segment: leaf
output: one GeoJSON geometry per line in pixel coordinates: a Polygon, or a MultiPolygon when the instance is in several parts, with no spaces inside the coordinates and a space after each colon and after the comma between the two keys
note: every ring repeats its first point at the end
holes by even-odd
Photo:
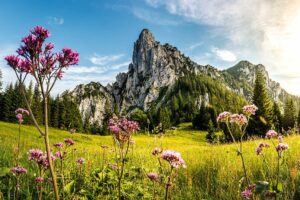
{"type": "Polygon", "coordinates": [[[3,168],[0,168],[0,177],[3,177],[9,174],[10,172],[10,168],[5,167],[1,167],[3,168]]]}
{"type": "Polygon", "coordinates": [[[65,184],[64,191],[65,192],[69,194],[71,193],[71,190],[75,182],[73,179],[71,182],[66,185],[65,184]]]}
{"type": "Polygon", "coordinates": [[[282,183],[279,182],[277,188],[276,187],[277,192],[281,192],[279,193],[283,192],[283,187],[282,183]]]}
{"type": "Polygon", "coordinates": [[[268,190],[270,185],[269,182],[265,181],[258,181],[257,183],[256,181],[256,185],[255,192],[258,193],[262,193],[267,190],[268,190]]]}

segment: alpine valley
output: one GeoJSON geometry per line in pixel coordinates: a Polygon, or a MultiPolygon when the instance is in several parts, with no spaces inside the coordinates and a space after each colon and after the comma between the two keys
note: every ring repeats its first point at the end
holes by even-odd
{"type": "Polygon", "coordinates": [[[134,45],[132,61],[129,65],[127,73],[121,73],[117,75],[116,80],[112,85],[103,86],[98,82],[94,82],[79,85],[73,90],[69,92],[78,105],[84,123],[95,124],[102,127],[104,123],[112,113],[118,113],[122,115],[129,115],[135,112],[141,112],[155,119],[159,119],[160,115],[173,116],[169,119],[173,125],[186,121],[192,121],[193,117],[199,110],[202,105],[209,107],[213,107],[217,113],[226,110],[234,111],[251,101],[256,73],[259,69],[266,78],[266,84],[269,95],[273,101],[278,103],[281,108],[286,99],[291,97],[299,102],[299,98],[289,94],[276,82],[270,79],[268,73],[262,64],[255,65],[247,61],[241,61],[229,69],[221,70],[209,65],[199,65],[183,54],[175,47],[168,44],[160,44],[148,29],[143,29],[134,45]]]}

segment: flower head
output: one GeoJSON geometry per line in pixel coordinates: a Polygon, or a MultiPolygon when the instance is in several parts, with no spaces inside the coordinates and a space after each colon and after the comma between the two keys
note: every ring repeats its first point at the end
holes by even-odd
{"type": "Polygon", "coordinates": [[[56,147],[56,148],[61,149],[63,148],[64,144],[63,142],[60,142],[52,144],[56,147]]]}
{"type": "Polygon", "coordinates": [[[258,110],[257,105],[256,107],[253,103],[252,105],[247,105],[243,107],[243,113],[248,116],[255,115],[256,111],[258,110]]]}
{"type": "Polygon", "coordinates": [[[148,173],[147,176],[150,180],[154,182],[154,181],[158,181],[158,174],[156,173],[148,173]]]}
{"type": "Polygon", "coordinates": [[[217,118],[217,121],[220,122],[226,122],[230,119],[231,113],[226,111],[221,113],[220,113],[217,118]]]}
{"type": "Polygon", "coordinates": [[[37,177],[35,180],[36,183],[39,184],[43,183],[44,182],[44,178],[42,177],[37,177]]]}
{"type": "Polygon", "coordinates": [[[156,156],[162,153],[162,149],[158,147],[154,148],[154,150],[152,151],[152,155],[156,156]]]}
{"type": "Polygon", "coordinates": [[[279,143],[276,148],[277,153],[278,152],[282,152],[288,149],[288,145],[283,143],[279,143]]]}
{"type": "Polygon", "coordinates": [[[230,122],[234,124],[237,124],[238,126],[242,126],[246,124],[247,122],[247,118],[242,114],[232,114],[230,117],[230,122]]]}
{"type": "Polygon", "coordinates": [[[264,147],[265,148],[269,148],[270,147],[269,144],[265,143],[260,143],[257,148],[256,150],[256,154],[259,155],[260,155],[264,147]]]}
{"type": "Polygon", "coordinates": [[[270,139],[277,136],[278,135],[276,131],[274,130],[269,130],[266,134],[265,138],[268,139],[270,139]]]}
{"type": "Polygon", "coordinates": [[[85,163],[85,159],[81,157],[75,162],[79,165],[83,165],[85,163]]]}
{"type": "Polygon", "coordinates": [[[119,118],[115,116],[109,120],[109,124],[108,128],[111,133],[112,133],[116,140],[123,143],[128,141],[133,133],[140,128],[137,122],[128,120],[124,117],[119,119],[119,118]]]}
{"type": "Polygon", "coordinates": [[[254,184],[250,185],[245,189],[245,190],[241,192],[241,196],[246,199],[251,199],[252,194],[253,194],[254,189],[255,191],[256,185],[254,184]]]}
{"type": "Polygon", "coordinates": [[[16,175],[24,174],[27,173],[27,169],[21,166],[15,166],[17,167],[13,167],[11,170],[12,173],[16,175]]]}
{"type": "Polygon", "coordinates": [[[64,141],[66,144],[67,145],[71,146],[75,144],[75,142],[70,138],[65,139],[64,141]]]}
{"type": "Polygon", "coordinates": [[[21,124],[23,121],[23,114],[29,115],[29,111],[25,109],[21,108],[19,108],[15,110],[16,117],[19,123],[21,124]]]}
{"type": "Polygon", "coordinates": [[[186,167],[185,161],[182,158],[180,153],[178,152],[177,152],[170,150],[165,150],[167,151],[163,151],[161,155],[161,158],[169,162],[170,165],[175,168],[179,168],[181,165],[183,168],[187,168],[186,167]]]}

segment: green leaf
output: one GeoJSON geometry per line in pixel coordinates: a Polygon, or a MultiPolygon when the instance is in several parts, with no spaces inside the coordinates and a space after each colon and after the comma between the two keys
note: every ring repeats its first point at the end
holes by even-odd
{"type": "Polygon", "coordinates": [[[10,172],[10,168],[5,167],[1,167],[3,168],[0,168],[0,177],[3,177],[9,174],[10,172]]]}
{"type": "Polygon", "coordinates": [[[71,193],[72,188],[74,185],[75,181],[73,179],[71,182],[66,185],[65,184],[64,191],[65,192],[69,194],[71,193]]]}
{"type": "Polygon", "coordinates": [[[255,192],[260,194],[261,193],[262,193],[267,190],[268,190],[270,185],[269,182],[265,181],[260,181],[256,182],[256,185],[255,192]]]}
{"type": "Polygon", "coordinates": [[[283,192],[283,186],[281,182],[279,182],[277,188],[276,187],[277,192],[281,192],[279,193],[283,192]]]}

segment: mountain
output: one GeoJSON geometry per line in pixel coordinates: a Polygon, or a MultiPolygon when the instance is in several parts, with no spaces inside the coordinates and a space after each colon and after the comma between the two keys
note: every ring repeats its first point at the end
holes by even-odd
{"type": "Polygon", "coordinates": [[[133,112],[137,109],[150,113],[154,116],[158,116],[163,109],[169,108],[170,112],[166,111],[170,117],[173,123],[191,120],[192,115],[199,110],[201,104],[215,107],[217,112],[225,109],[236,110],[238,105],[242,105],[251,100],[255,77],[256,70],[261,70],[265,75],[269,93],[273,100],[283,103],[289,95],[285,90],[280,87],[280,84],[270,79],[268,73],[263,65],[255,65],[247,61],[242,61],[230,68],[222,71],[210,65],[199,65],[183,54],[175,47],[168,44],[160,44],[148,29],[143,29],[138,38],[134,44],[132,62],[129,66],[127,73],[121,73],[117,75],[116,80],[112,85],[103,86],[99,83],[94,82],[84,85],[79,85],[70,93],[78,104],[83,120],[92,123],[98,123],[99,127],[103,125],[103,121],[112,113],[119,113],[123,115],[133,112]]]}

